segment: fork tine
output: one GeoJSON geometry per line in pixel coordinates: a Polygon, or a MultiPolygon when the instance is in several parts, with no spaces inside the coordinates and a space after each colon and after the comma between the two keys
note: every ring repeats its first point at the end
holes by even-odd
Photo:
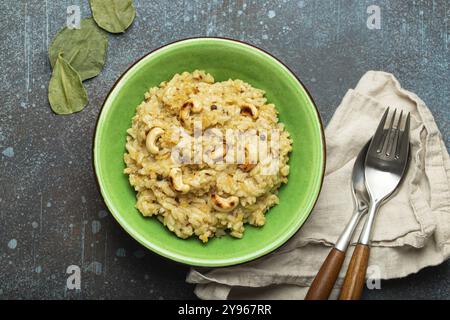
{"type": "Polygon", "coordinates": [[[392,142],[387,150],[387,151],[386,155],[388,156],[395,151],[397,147],[400,130],[400,128],[403,116],[403,111],[402,109],[398,118],[397,123],[394,130],[393,131],[394,135],[392,139],[392,142]]]}
{"type": "Polygon", "coordinates": [[[407,132],[408,136],[408,140],[409,139],[410,125],[410,113],[408,113],[405,125],[404,131],[407,132]]]}
{"type": "Polygon", "coordinates": [[[408,113],[405,123],[405,126],[402,132],[397,144],[395,158],[403,160],[407,160],[406,159],[408,155],[409,148],[410,132],[410,113],[408,113]]]}
{"type": "Polygon", "coordinates": [[[389,156],[389,150],[390,150],[392,146],[392,142],[391,139],[393,130],[393,126],[395,119],[397,109],[394,109],[394,112],[391,118],[389,128],[388,128],[384,143],[383,142],[383,147],[382,149],[386,156],[389,156]]]}
{"type": "Polygon", "coordinates": [[[399,132],[400,130],[400,128],[403,115],[403,110],[401,110],[400,116],[399,116],[396,127],[398,130],[399,132]]]}
{"type": "Polygon", "coordinates": [[[371,145],[371,147],[373,142],[373,146],[377,146],[377,152],[381,152],[383,145],[385,135],[384,132],[384,128],[389,111],[389,107],[388,107],[383,115],[382,119],[381,120],[373,137],[373,139],[371,145]]]}

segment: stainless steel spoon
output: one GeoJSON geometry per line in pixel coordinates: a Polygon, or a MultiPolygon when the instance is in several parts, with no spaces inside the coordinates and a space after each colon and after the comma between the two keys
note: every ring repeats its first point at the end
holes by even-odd
{"type": "Polygon", "coordinates": [[[349,222],[337,241],[335,245],[336,249],[342,252],[346,251],[350,243],[357,225],[363,215],[367,212],[369,201],[369,197],[365,183],[365,168],[364,164],[366,156],[371,140],[369,140],[359,153],[355,161],[352,174],[352,191],[354,206],[354,212],[349,222]]]}
{"type": "Polygon", "coordinates": [[[352,191],[354,206],[354,211],[347,225],[337,241],[334,247],[325,260],[315,278],[304,300],[325,300],[329,297],[342,266],[345,256],[346,251],[350,243],[355,230],[360,220],[367,211],[369,200],[369,196],[366,190],[364,168],[364,162],[370,141],[362,148],[355,161],[352,174],[352,191]]]}
{"type": "Polygon", "coordinates": [[[389,112],[389,107],[385,112],[369,147],[364,165],[366,185],[370,200],[367,218],[349,264],[339,297],[340,300],[353,300],[360,299],[365,283],[365,277],[369,259],[370,251],[371,235],[376,214],[380,206],[392,196],[399,187],[408,169],[410,144],[409,145],[410,129],[410,113],[405,118],[402,111],[396,121],[396,108],[392,114],[389,127],[385,130],[385,125],[389,112]],[[402,130],[401,123],[405,123],[402,130]]]}

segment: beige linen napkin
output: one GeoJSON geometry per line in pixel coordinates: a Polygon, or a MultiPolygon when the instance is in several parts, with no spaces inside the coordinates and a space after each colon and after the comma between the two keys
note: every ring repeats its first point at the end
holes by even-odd
{"type": "MultiPolygon", "coordinates": [[[[361,79],[355,89],[348,91],[326,129],[327,149],[327,168],[323,188],[316,207],[303,227],[286,245],[264,258],[239,266],[216,269],[192,269],[187,278],[188,282],[197,284],[195,292],[200,299],[212,299],[242,298],[251,299],[302,299],[326,256],[350,217],[353,207],[350,185],[351,172],[356,155],[374,132],[386,106],[396,107],[412,113],[411,130],[412,156],[409,170],[400,191],[381,208],[377,216],[369,265],[372,278],[388,279],[404,277],[425,267],[440,264],[450,256],[450,159],[440,133],[428,108],[418,96],[403,89],[393,75],[382,72],[369,71],[361,79]]],[[[335,297],[341,284],[352,252],[351,247],[334,291],[335,297]]],[[[355,234],[359,235],[361,225],[355,234]]]]}

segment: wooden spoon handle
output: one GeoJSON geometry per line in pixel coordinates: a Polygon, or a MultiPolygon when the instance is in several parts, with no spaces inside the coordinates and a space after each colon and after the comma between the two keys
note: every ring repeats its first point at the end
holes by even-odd
{"type": "Polygon", "coordinates": [[[345,253],[334,248],[333,248],[325,260],[311,285],[311,286],[304,300],[327,300],[331,292],[341,269],[343,262],[345,258],[345,253]]]}
{"type": "Polygon", "coordinates": [[[344,281],[342,288],[340,293],[339,300],[359,300],[362,294],[363,289],[365,284],[365,277],[368,264],[370,249],[368,245],[358,244],[355,249],[352,256],[344,281]]]}

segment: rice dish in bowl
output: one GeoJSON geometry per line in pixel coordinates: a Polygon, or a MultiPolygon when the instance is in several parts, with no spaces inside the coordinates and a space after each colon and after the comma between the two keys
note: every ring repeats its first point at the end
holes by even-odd
{"type": "Polygon", "coordinates": [[[137,194],[136,208],[146,217],[156,216],[170,230],[183,239],[196,235],[203,243],[215,236],[221,236],[227,233],[236,238],[243,237],[246,223],[259,227],[265,225],[265,212],[279,201],[277,193],[281,185],[288,182],[289,168],[288,163],[292,142],[283,124],[278,122],[276,106],[267,102],[263,90],[257,89],[239,79],[216,82],[210,74],[197,70],[175,75],[172,79],[150,89],[145,95],[145,99],[137,108],[131,127],[127,131],[126,152],[124,156],[126,167],[124,171],[137,194]]]}

